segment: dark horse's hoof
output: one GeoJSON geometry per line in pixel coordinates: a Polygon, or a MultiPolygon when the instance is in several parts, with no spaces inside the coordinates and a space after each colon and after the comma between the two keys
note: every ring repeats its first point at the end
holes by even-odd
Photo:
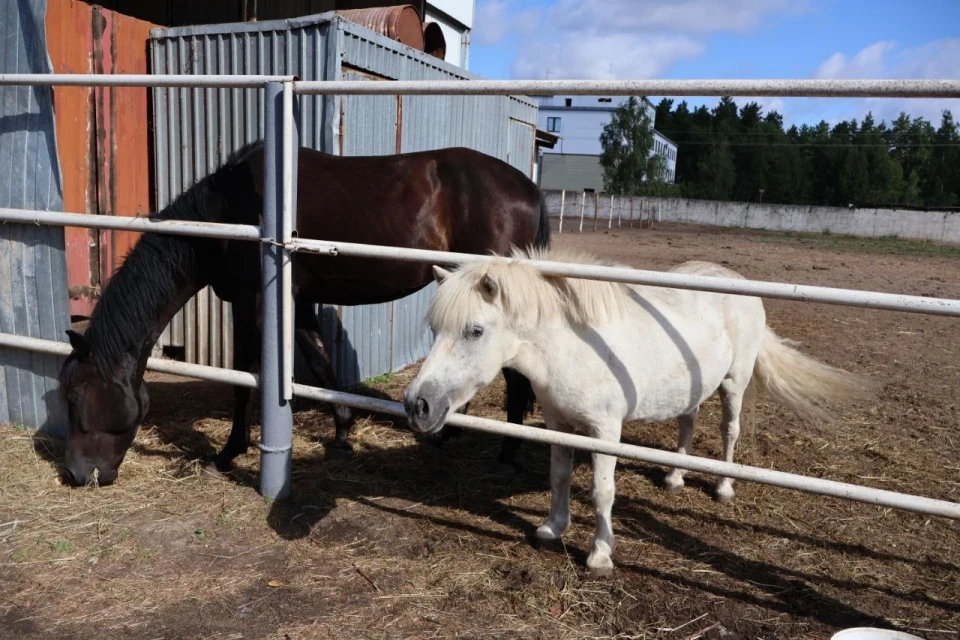
{"type": "Polygon", "coordinates": [[[217,479],[223,478],[223,474],[230,470],[228,469],[222,471],[216,461],[211,461],[202,467],[201,472],[204,476],[217,479]]]}
{"type": "Polygon", "coordinates": [[[350,458],[353,453],[353,446],[348,442],[334,440],[326,444],[326,458],[332,460],[342,460],[350,458]]]}
{"type": "Polygon", "coordinates": [[[490,471],[491,476],[503,479],[510,479],[519,476],[523,468],[517,463],[498,462],[490,471]]]}

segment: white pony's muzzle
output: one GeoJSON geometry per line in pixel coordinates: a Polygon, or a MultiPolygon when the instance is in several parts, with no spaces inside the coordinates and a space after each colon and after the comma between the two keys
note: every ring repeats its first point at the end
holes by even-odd
{"type": "Polygon", "coordinates": [[[415,431],[422,434],[431,434],[440,431],[450,411],[450,403],[446,395],[439,390],[436,386],[428,382],[422,385],[412,384],[407,390],[404,396],[404,405],[410,426],[415,431]]]}

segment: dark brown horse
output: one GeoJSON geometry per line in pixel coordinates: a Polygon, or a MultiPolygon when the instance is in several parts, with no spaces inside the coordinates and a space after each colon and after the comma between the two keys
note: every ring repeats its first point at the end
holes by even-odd
{"type": "MultiPolygon", "coordinates": [[[[99,484],[112,482],[148,408],[148,392],[143,380],[146,361],[160,333],[185,302],[207,284],[234,308],[234,369],[251,371],[259,356],[258,299],[260,288],[260,249],[258,243],[145,233],[103,290],[85,335],[68,332],[73,349],[60,374],[61,390],[68,407],[69,424],[65,461],[65,480],[84,485],[96,470],[99,484]]],[[[468,149],[453,148],[394,156],[340,157],[300,148],[297,185],[297,230],[299,237],[479,254],[507,253],[512,246],[547,246],[550,227],[538,188],[522,172],[497,159],[468,149]]],[[[325,387],[337,388],[313,306],[318,303],[353,305],[381,303],[412,294],[432,281],[432,265],[298,254],[293,265],[296,339],[311,369],[325,387]]],[[[220,169],[199,181],[153,218],[259,225],[262,205],[263,146],[256,142],[236,152],[220,169]]],[[[217,468],[224,471],[249,445],[250,390],[236,388],[234,424],[225,448],[213,458],[217,468]]],[[[506,369],[508,420],[521,423],[533,396],[528,380],[506,369]]],[[[349,449],[348,436],[353,420],[349,407],[334,407],[336,434],[332,448],[349,449]]],[[[500,456],[502,472],[514,467],[519,441],[505,438],[500,456]]]]}

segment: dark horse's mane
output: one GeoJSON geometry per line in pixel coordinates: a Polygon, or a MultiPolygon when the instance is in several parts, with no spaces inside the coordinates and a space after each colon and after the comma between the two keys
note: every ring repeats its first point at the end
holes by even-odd
{"type": "MultiPolygon", "coordinates": [[[[92,315],[86,335],[95,365],[104,374],[124,354],[138,354],[157,317],[172,304],[185,278],[190,278],[196,266],[196,238],[145,232],[106,285],[92,315]]],[[[214,222],[223,209],[224,193],[230,190],[233,170],[249,154],[263,144],[258,141],[244,146],[232,154],[221,167],[198,181],[161,211],[151,214],[150,220],[177,220],[214,222]]]]}

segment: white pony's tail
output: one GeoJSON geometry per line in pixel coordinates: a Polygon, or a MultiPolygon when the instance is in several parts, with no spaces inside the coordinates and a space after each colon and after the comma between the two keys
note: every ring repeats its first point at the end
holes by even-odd
{"type": "Polygon", "coordinates": [[[795,348],[799,343],[779,336],[766,326],[755,366],[755,380],[759,383],[760,389],[769,393],[780,402],[792,409],[805,419],[816,421],[829,421],[836,416],[835,406],[844,401],[867,400],[873,398],[880,385],[868,378],[821,362],[802,353],[795,348]]]}

